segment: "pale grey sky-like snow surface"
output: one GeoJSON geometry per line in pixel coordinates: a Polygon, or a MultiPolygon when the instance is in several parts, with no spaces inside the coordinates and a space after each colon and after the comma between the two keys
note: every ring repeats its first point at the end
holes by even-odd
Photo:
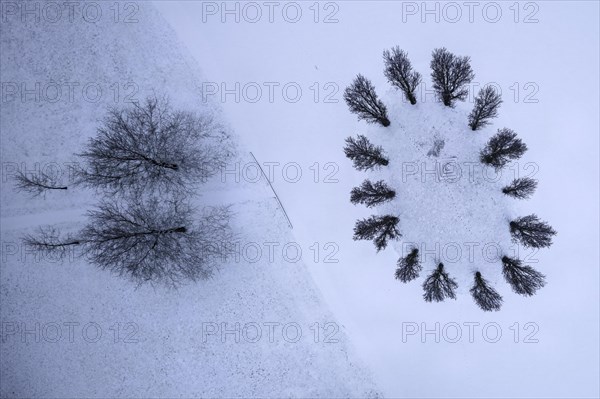
{"type": "MultiPolygon", "coordinates": [[[[1,396],[167,396],[360,397],[379,394],[389,397],[599,397],[598,153],[599,149],[599,10],[597,2],[403,2],[399,1],[251,2],[154,1],[155,10],[144,3],[103,3],[99,17],[91,5],[73,24],[64,13],[56,24],[48,4],[40,23],[22,22],[21,8],[2,8],[2,184],[1,345],[1,396]],[[19,246],[19,237],[41,223],[56,223],[65,229],[76,228],[94,198],[87,193],[32,199],[14,192],[8,178],[16,167],[68,163],[95,129],[107,106],[120,106],[153,93],[167,93],[176,105],[214,113],[232,132],[240,153],[202,195],[207,204],[232,202],[242,242],[253,243],[240,259],[222,266],[213,279],[172,292],[146,287],[136,290],[128,283],[79,260],[62,263],[36,259],[19,246]],[[379,211],[349,204],[349,191],[371,175],[356,171],[342,152],[345,137],[366,134],[396,157],[408,156],[400,136],[404,131],[414,143],[428,145],[429,133],[410,130],[437,127],[437,135],[464,134],[458,126],[472,107],[473,91],[493,81],[505,100],[495,121],[479,134],[488,137],[499,127],[513,128],[530,149],[510,170],[525,174],[533,171],[540,184],[530,201],[508,201],[493,208],[472,210],[472,235],[453,234],[451,239],[466,253],[464,241],[476,239],[478,252],[490,242],[503,216],[537,214],[559,231],[551,248],[525,253],[531,265],[546,275],[547,285],[530,299],[513,294],[495,265],[491,279],[505,299],[501,312],[485,313],[477,308],[463,283],[458,300],[437,304],[422,301],[421,279],[404,285],[393,278],[398,254],[393,245],[377,254],[371,242],[352,241],[354,221],[379,211]],[[433,102],[429,72],[431,50],[444,46],[458,55],[469,55],[476,75],[469,100],[450,111],[433,102]],[[342,92],[358,72],[370,78],[401,129],[383,130],[357,121],[344,104],[342,92]],[[425,83],[418,97],[418,112],[403,102],[383,76],[382,51],[396,45],[405,50],[425,83]],[[220,323],[260,324],[263,335],[257,342],[220,331],[220,323]],[[291,232],[264,178],[255,179],[251,150],[271,179],[293,225],[291,232]],[[268,341],[268,323],[298,323],[304,336],[295,344],[276,330],[275,342],[268,341]],[[41,83],[40,99],[22,92],[21,83],[31,86],[41,83]],[[14,332],[23,325],[30,329],[40,322],[39,343],[31,333],[14,332]],[[52,102],[56,81],[63,83],[60,100],[52,102]],[[53,343],[55,323],[62,327],[63,338],[53,343]],[[314,322],[321,323],[320,335],[314,336],[314,322]],[[104,337],[92,343],[98,326],[104,337]],[[74,329],[74,342],[69,342],[69,325],[74,329]],[[133,330],[135,342],[125,342],[133,330]],[[71,98],[65,84],[74,86],[71,98]],[[219,332],[206,335],[217,324],[219,332]]],[[[445,240],[431,224],[438,219],[447,223],[460,207],[456,196],[451,205],[417,197],[428,191],[417,185],[412,190],[416,198],[398,198],[399,212],[411,212],[413,230],[419,228],[413,213],[422,211],[427,228],[417,229],[417,240],[445,240]]],[[[463,153],[458,138],[450,137],[444,155],[474,156],[473,142],[463,153]]],[[[485,194],[459,191],[465,198],[478,199],[485,194]]],[[[489,266],[467,261],[467,269],[489,266]]]]}
{"type": "MultiPolygon", "coordinates": [[[[210,98],[219,100],[240,137],[263,163],[272,162],[274,184],[294,225],[293,235],[306,246],[335,242],[337,263],[309,262],[310,269],[329,304],[348,328],[353,339],[387,396],[398,397],[595,397],[599,395],[598,264],[598,87],[598,2],[475,2],[472,9],[460,2],[380,2],[350,1],[315,4],[311,2],[279,3],[272,8],[259,2],[258,7],[216,2],[155,2],[194,56],[199,59],[209,81],[204,83],[210,98]],[[370,131],[348,111],[341,94],[358,72],[372,80],[381,97],[390,88],[383,75],[382,50],[397,45],[407,51],[415,69],[423,75],[426,89],[431,89],[429,63],[432,49],[444,46],[457,54],[470,56],[476,76],[473,89],[495,81],[505,100],[488,133],[505,126],[516,131],[530,149],[515,168],[526,174],[526,163],[534,163],[539,186],[532,199],[516,203],[510,212],[521,215],[536,213],[559,231],[552,247],[530,255],[534,267],[547,275],[547,286],[532,298],[517,297],[501,279],[497,283],[505,302],[500,313],[483,314],[467,294],[445,304],[427,304],[420,300],[420,283],[404,285],[393,279],[397,254],[390,248],[376,255],[372,243],[351,241],[355,219],[371,214],[370,210],[349,204],[349,191],[367,176],[354,170],[341,151],[345,137],[370,131]],[[503,336],[494,344],[494,324],[484,338],[482,330],[486,323],[497,323],[503,336]],[[421,335],[422,327],[433,330],[438,322],[447,335],[421,335]],[[451,344],[453,323],[461,326],[462,339],[451,344]],[[402,334],[415,326],[420,331],[403,339],[402,334]],[[469,342],[469,324],[474,326],[473,344],[469,342]],[[295,183],[295,172],[299,167],[303,176],[295,183]]],[[[469,101],[457,107],[467,114],[473,103],[469,101]]],[[[420,101],[432,102],[432,96],[423,91],[420,101]]]]}

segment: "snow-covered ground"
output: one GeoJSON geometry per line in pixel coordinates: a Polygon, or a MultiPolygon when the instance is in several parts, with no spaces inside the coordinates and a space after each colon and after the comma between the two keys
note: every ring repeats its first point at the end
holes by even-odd
{"type": "Polygon", "coordinates": [[[1,39],[3,99],[0,124],[2,144],[2,261],[0,269],[1,331],[0,397],[373,397],[379,392],[352,347],[345,330],[326,306],[303,261],[293,251],[298,247],[285,218],[264,178],[252,184],[230,175],[223,183],[220,174],[201,188],[200,204],[231,204],[233,229],[242,251],[220,265],[213,278],[173,290],[148,286],[137,288],[132,283],[99,270],[79,258],[69,256],[63,261],[33,253],[19,239],[39,225],[53,224],[66,231],[81,228],[86,210],[98,199],[95,194],[80,189],[52,192],[39,199],[15,192],[11,178],[18,169],[59,171],[68,185],[68,165],[111,106],[124,107],[132,100],[142,100],[149,95],[168,95],[173,107],[212,114],[229,130],[238,155],[230,163],[244,165],[253,162],[248,150],[238,145],[236,135],[221,115],[218,105],[203,102],[199,82],[203,79],[196,61],[190,57],[159,13],[149,3],[105,3],[101,3],[101,16],[94,24],[86,21],[77,13],[73,22],[66,17],[54,23],[9,17],[2,21],[1,39]],[[133,4],[137,23],[124,23],[133,4]],[[37,92],[26,94],[24,90],[38,87],[37,92]]]}
{"type": "Polygon", "coordinates": [[[32,13],[23,12],[23,4],[3,1],[0,19],[2,96],[0,117],[2,168],[1,210],[2,260],[0,271],[0,396],[88,397],[125,396],[359,397],[381,395],[392,397],[599,397],[598,201],[599,39],[597,2],[313,2],[254,2],[155,1],[156,10],[144,2],[102,2],[100,15],[94,5],[76,5],[73,23],[65,9],[56,23],[51,3],[30,2],[32,13]],[[16,168],[66,168],[110,106],[122,106],[155,93],[168,95],[175,106],[214,114],[231,131],[240,156],[228,163],[230,173],[209,183],[200,197],[208,204],[233,203],[233,227],[248,250],[240,260],[222,264],[214,278],[173,291],[145,286],[138,289],[79,260],[36,259],[18,240],[39,224],[54,223],[65,229],[77,228],[94,197],[88,192],[51,193],[36,200],[14,192],[10,179],[16,168]],[[506,231],[494,231],[501,219],[535,212],[558,231],[553,247],[531,254],[530,263],[547,276],[547,286],[531,299],[513,294],[500,276],[488,275],[505,297],[501,312],[482,313],[468,294],[440,304],[422,302],[420,281],[403,284],[393,278],[399,251],[392,246],[377,254],[371,242],[352,241],[354,222],[374,212],[349,203],[349,192],[368,176],[355,170],[342,151],[345,137],[365,134],[388,149],[403,145],[402,137],[385,136],[391,131],[368,126],[348,112],[341,93],[358,72],[368,77],[390,109],[395,134],[423,135],[424,149],[437,132],[417,132],[435,125],[448,142],[441,156],[473,156],[498,127],[513,128],[530,148],[516,167],[521,174],[532,172],[525,163],[534,162],[539,186],[531,200],[515,201],[496,196],[500,183],[484,184],[481,191],[456,190],[451,202],[416,197],[405,204],[403,233],[408,241],[467,240],[507,242],[506,231]],[[451,111],[433,102],[429,73],[431,50],[444,46],[459,55],[471,55],[477,88],[494,81],[502,90],[504,102],[493,125],[474,135],[459,128],[473,104],[470,100],[451,111]],[[406,52],[426,83],[416,108],[400,102],[383,75],[382,51],[398,44],[406,52]],[[271,178],[293,225],[292,231],[269,186],[255,174],[251,150],[271,178]],[[457,236],[445,224],[458,210],[470,213],[465,225],[477,230],[457,236]],[[500,202],[493,209],[476,207],[488,192],[500,202]],[[410,237],[420,215],[427,219],[423,237],[410,237]],[[239,339],[227,330],[240,323],[239,339]],[[446,231],[430,226],[440,217],[446,231]],[[301,261],[293,262],[296,248],[302,251],[301,261]],[[263,255],[253,263],[256,247],[263,255]],[[297,326],[303,334],[295,343],[297,326]],[[256,326],[263,335],[256,341],[256,326]],[[39,6],[40,20],[33,20],[39,6]]]}
{"type": "Polygon", "coordinates": [[[404,100],[402,93],[394,90],[383,98],[388,105],[391,124],[388,128],[377,126],[365,129],[373,144],[382,147],[389,158],[389,165],[373,172],[360,174],[372,180],[383,180],[396,191],[396,198],[377,207],[375,213],[396,215],[400,218],[399,229],[403,238],[391,243],[399,257],[407,255],[414,246],[419,249],[423,269],[418,280],[408,284],[420,284],[442,261],[447,272],[458,284],[457,295],[468,297],[473,283],[473,274],[478,271],[504,294],[511,295],[509,286],[503,286],[500,257],[504,254],[514,257],[517,246],[511,242],[508,223],[516,217],[512,208],[513,201],[501,192],[502,187],[510,183],[515,173],[508,168],[497,172],[479,162],[479,152],[495,132],[494,125],[474,132],[467,126],[467,113],[432,103],[411,105],[404,100]],[[428,155],[435,145],[441,142],[438,155],[428,155]]]}
{"type": "MultiPolygon", "coordinates": [[[[328,303],[346,327],[386,395],[394,397],[595,397],[599,396],[598,260],[598,107],[598,4],[594,2],[475,2],[471,18],[468,6],[461,2],[395,2],[347,1],[320,4],[317,24],[313,2],[301,2],[302,18],[293,24],[281,16],[285,3],[278,3],[270,23],[268,7],[261,4],[262,18],[253,23],[254,11],[247,6],[245,17],[240,2],[238,23],[217,1],[217,8],[204,9],[210,2],[155,2],[194,56],[212,55],[201,62],[210,80],[204,84],[219,89],[211,98],[220,100],[235,129],[261,162],[278,162],[274,183],[294,226],[294,236],[306,246],[331,242],[337,244],[336,263],[307,262],[328,303]],[[479,311],[468,294],[441,304],[423,303],[420,283],[403,284],[392,278],[398,256],[391,247],[376,255],[372,243],[351,241],[355,219],[369,216],[374,211],[349,203],[349,191],[363,181],[366,175],[355,170],[342,152],[345,137],[369,133],[369,127],[348,112],[342,98],[343,90],[359,72],[372,80],[380,96],[391,106],[384,94],[389,87],[383,74],[382,51],[396,45],[407,51],[415,69],[423,75],[427,90],[431,90],[429,63],[432,49],[444,46],[456,54],[470,56],[479,87],[491,82],[499,84],[504,100],[497,119],[481,136],[487,139],[496,128],[507,127],[515,130],[529,148],[517,167],[524,174],[526,162],[536,163],[539,186],[531,200],[513,201],[507,212],[523,215],[535,212],[559,231],[551,248],[536,252],[532,265],[547,276],[547,284],[533,299],[514,295],[501,279],[498,286],[504,296],[503,310],[489,314],[479,311]],[[448,323],[459,323],[463,335],[457,344],[446,341],[440,331],[448,323]],[[302,167],[303,177],[295,183],[281,175],[284,165],[294,162],[302,167]],[[481,334],[485,323],[498,323],[503,333],[500,341],[493,343],[486,337],[481,334]],[[286,99],[281,90],[287,83],[297,83],[302,89],[301,99],[292,103],[293,87],[286,99]],[[433,329],[440,323],[439,344],[432,333],[422,338],[422,328],[433,329]],[[402,341],[402,328],[411,328],[415,322],[420,330],[402,341]],[[262,87],[262,96],[255,101],[254,82],[262,87]],[[472,344],[467,323],[477,323],[472,344]],[[279,83],[270,102],[268,84],[279,83]],[[457,21],[453,21],[457,4],[461,13],[457,21]],[[338,21],[323,22],[331,14],[338,21]],[[318,161],[319,179],[313,173],[318,161]],[[499,21],[493,12],[501,8],[499,21]],[[523,342],[528,336],[539,342],[523,342]],[[515,344],[515,328],[520,332],[515,344]]],[[[462,116],[470,111],[472,101],[456,106],[462,116]]],[[[431,103],[433,95],[424,90],[420,102],[431,103]]]]}

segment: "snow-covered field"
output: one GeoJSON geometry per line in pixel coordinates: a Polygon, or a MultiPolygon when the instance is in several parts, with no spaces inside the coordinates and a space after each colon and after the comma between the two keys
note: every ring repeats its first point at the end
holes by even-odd
{"type": "Polygon", "coordinates": [[[599,397],[598,110],[598,4],[594,2],[478,2],[471,23],[466,5],[456,2],[463,16],[452,23],[454,7],[441,2],[275,2],[271,22],[265,3],[183,1],[105,2],[76,6],[73,22],[66,11],[53,23],[53,2],[29,2],[32,12],[23,16],[25,2],[2,2],[0,21],[2,96],[0,118],[2,168],[0,298],[0,397],[599,397]],[[220,265],[213,278],[173,290],[133,284],[74,257],[61,262],[34,254],[18,240],[41,224],[54,224],[66,230],[79,228],[97,196],[82,189],[53,192],[36,199],[14,191],[11,178],[18,169],[57,168],[69,182],[68,167],[111,105],[120,107],[154,94],[166,94],[175,107],[211,114],[227,129],[237,155],[228,161],[228,174],[214,176],[197,195],[200,204],[232,204],[232,227],[246,251],[220,265]],[[393,279],[398,257],[406,252],[400,240],[377,254],[372,242],[351,240],[355,220],[380,212],[397,214],[404,241],[424,245],[456,243],[463,250],[460,262],[445,262],[453,277],[460,277],[458,299],[426,304],[422,299],[421,279],[433,269],[436,256],[453,257],[454,251],[430,255],[418,280],[405,284],[393,279]],[[429,76],[431,50],[444,46],[460,55],[471,55],[477,88],[494,81],[504,94],[499,117],[476,134],[465,125],[473,97],[451,110],[433,101],[429,76]],[[463,175],[492,134],[500,127],[512,128],[529,147],[525,155],[504,172],[499,182],[434,184],[423,169],[404,183],[402,165],[425,158],[435,139],[446,141],[438,160],[463,162],[463,175]],[[522,253],[547,279],[547,285],[530,299],[514,294],[482,247],[487,243],[512,248],[507,223],[512,217],[536,213],[559,231],[552,248],[522,253]],[[368,125],[349,113],[341,94],[358,72],[371,79],[390,113],[391,128],[368,125]],[[385,81],[381,53],[396,44],[406,51],[426,85],[414,107],[385,81]],[[390,168],[373,173],[357,172],[343,155],[344,138],[364,133],[391,156],[390,168]],[[397,191],[397,198],[377,210],[349,204],[349,192],[366,178],[387,180],[397,191]],[[469,295],[473,271],[480,270],[504,297],[502,311],[483,313],[469,295]],[[515,173],[533,174],[540,183],[532,199],[523,201],[506,198],[498,191],[515,173]],[[293,230],[265,178],[256,178],[253,151],[286,208],[293,230]],[[481,10],[501,8],[500,20],[493,22],[481,10]],[[469,243],[476,243],[475,259],[466,259],[469,243]],[[262,18],[253,20],[257,6],[262,18]],[[39,6],[40,22],[33,20],[39,6]]]}
{"type": "MultiPolygon", "coordinates": [[[[504,284],[501,273],[501,263],[497,257],[503,253],[515,257],[516,246],[511,241],[508,224],[516,216],[511,204],[515,202],[501,192],[503,186],[509,184],[515,174],[507,169],[497,172],[479,162],[479,152],[496,130],[492,125],[474,133],[467,125],[467,114],[456,109],[450,109],[435,103],[426,103],[413,106],[403,100],[400,91],[391,91],[385,98],[389,110],[391,125],[388,129],[378,126],[367,129],[367,135],[375,145],[380,145],[389,157],[389,165],[373,173],[360,174],[375,180],[383,180],[396,190],[396,198],[376,208],[376,213],[396,215],[400,218],[399,229],[403,237],[392,244],[399,256],[406,256],[412,247],[418,248],[421,254],[423,270],[420,277],[428,276],[440,262],[444,263],[445,269],[458,283],[457,295],[469,297],[469,290],[473,283],[473,274],[478,270],[497,287],[504,284]],[[436,143],[444,142],[438,155],[428,155],[436,143]]],[[[510,295],[510,287],[506,286],[500,289],[510,295]]],[[[420,284],[420,279],[411,284],[420,284]]],[[[419,294],[414,300],[420,300],[419,294]]]]}
{"type": "MultiPolygon", "coordinates": [[[[262,6],[262,19],[252,24],[251,8],[235,22],[235,14],[226,14],[220,4],[215,14],[203,14],[203,2],[155,2],[195,56],[212,54],[201,63],[212,83],[225,84],[227,89],[255,82],[263,87],[262,98],[252,103],[253,91],[236,102],[235,96],[220,90],[210,98],[221,100],[230,121],[261,162],[280,162],[274,184],[292,220],[296,239],[307,247],[315,243],[337,243],[336,263],[311,262],[307,263],[332,310],[345,324],[360,352],[370,366],[385,395],[395,397],[597,397],[599,393],[598,261],[598,129],[598,3],[589,2],[547,1],[525,2],[476,2],[471,10],[462,2],[392,2],[342,1],[325,8],[326,2],[320,3],[318,24],[312,2],[302,3],[302,18],[294,24],[282,18],[283,2],[275,10],[271,24],[267,6],[262,6]],[[546,275],[548,284],[531,299],[513,294],[501,278],[498,287],[505,295],[501,312],[482,313],[468,294],[440,304],[424,303],[419,280],[405,285],[393,278],[398,254],[390,247],[376,255],[372,242],[351,240],[355,219],[367,217],[374,211],[349,203],[349,191],[360,184],[367,175],[356,171],[342,152],[345,137],[370,133],[369,126],[349,113],[341,94],[359,72],[369,78],[388,107],[388,84],[383,73],[382,51],[397,45],[407,51],[415,69],[423,75],[424,86],[419,103],[432,102],[429,62],[433,48],[444,46],[456,54],[470,56],[476,77],[472,90],[494,81],[502,90],[503,103],[498,116],[483,137],[504,126],[513,129],[530,148],[519,163],[519,172],[528,173],[525,162],[537,164],[538,189],[529,201],[515,201],[508,211],[522,216],[534,212],[559,231],[551,248],[537,252],[533,266],[546,275]],[[462,339],[455,344],[429,333],[422,343],[422,326],[431,329],[454,322],[462,326],[462,339]],[[282,178],[281,168],[292,161],[302,166],[303,178],[294,184],[282,178]],[[502,327],[501,341],[489,344],[482,335],[483,326],[493,321],[502,327]],[[291,81],[301,86],[303,95],[297,103],[283,97],[280,89],[291,81]],[[417,323],[419,331],[402,342],[402,328],[417,323]],[[537,324],[536,343],[522,342],[534,329],[523,327],[529,322],[537,324]],[[272,103],[265,84],[279,82],[272,103]],[[310,167],[318,161],[321,174],[317,184],[310,167]],[[473,343],[469,343],[469,322],[477,323],[473,343]],[[519,322],[519,343],[514,343],[514,330],[519,322]],[[324,183],[323,178],[331,173],[337,182],[324,183]],[[338,165],[338,171],[323,168],[328,162],[338,165]],[[323,22],[332,13],[333,23],[323,22]],[[457,4],[461,16],[456,20],[457,4]]],[[[457,111],[466,114],[472,107],[472,99],[457,105],[457,111]]]]}
{"type": "MultiPolygon", "coordinates": [[[[293,250],[282,252],[283,245],[295,242],[287,223],[264,179],[256,184],[236,183],[234,176],[222,183],[220,175],[205,185],[200,196],[201,204],[232,204],[232,228],[244,251],[222,264],[212,279],[172,290],[147,286],[140,287],[97,269],[72,255],[60,263],[51,257],[38,256],[20,243],[20,238],[41,224],[52,224],[68,231],[81,227],[84,212],[96,201],[95,194],[79,189],[47,193],[46,197],[32,199],[13,190],[11,178],[16,168],[59,167],[68,183],[66,163],[75,161],[73,155],[94,132],[109,106],[126,106],[128,94],[139,100],[155,93],[169,95],[173,106],[220,115],[218,108],[203,103],[199,89],[200,72],[157,11],[146,4],[139,4],[137,24],[115,23],[108,17],[94,24],[64,20],[56,24],[9,22],[2,24],[2,81],[44,87],[55,81],[63,88],[63,97],[54,102],[34,97],[21,101],[20,94],[3,102],[1,118],[3,175],[2,206],[1,322],[2,326],[0,397],[319,397],[376,396],[378,391],[347,339],[345,329],[330,312],[301,259],[296,259],[293,250]],[[89,100],[95,87],[102,89],[96,102],[89,100]],[[91,86],[88,97],[80,91],[86,85],[91,86]],[[68,98],[67,84],[75,88],[68,98]]],[[[233,163],[247,164],[252,161],[248,151],[240,147],[233,163]]],[[[102,6],[103,15],[110,16],[110,3],[102,6]]]]}

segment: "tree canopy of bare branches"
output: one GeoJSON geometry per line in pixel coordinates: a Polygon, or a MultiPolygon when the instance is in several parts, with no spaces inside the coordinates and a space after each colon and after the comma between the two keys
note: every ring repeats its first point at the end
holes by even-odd
{"type": "Polygon", "coordinates": [[[177,286],[188,280],[194,281],[209,277],[217,264],[228,256],[232,249],[233,236],[229,224],[230,212],[227,207],[208,208],[196,216],[195,210],[185,199],[177,196],[168,200],[161,200],[155,197],[138,201],[124,200],[103,201],[94,209],[88,212],[88,222],[84,228],[76,233],[62,236],[55,227],[41,227],[37,234],[25,236],[24,243],[40,251],[56,253],[60,256],[68,253],[69,248],[76,247],[79,255],[83,256],[98,267],[129,278],[139,284],[148,283],[159,283],[169,286],[177,286]]]}
{"type": "Polygon", "coordinates": [[[346,88],[344,94],[345,101],[351,112],[357,115],[359,120],[364,120],[368,123],[378,123],[385,127],[391,125],[387,113],[387,108],[378,97],[374,87],[370,80],[360,74],[354,79],[351,85],[346,88]]]}
{"type": "Polygon", "coordinates": [[[467,97],[468,93],[467,85],[473,80],[475,76],[470,65],[470,58],[466,56],[462,57],[457,56],[450,52],[445,48],[438,48],[433,51],[432,56],[432,60],[430,65],[432,70],[431,76],[433,83],[433,87],[439,97],[446,106],[453,107],[456,101],[462,101],[467,97]]]}
{"type": "Polygon", "coordinates": [[[390,83],[401,90],[404,94],[406,98],[412,105],[416,104],[417,100],[415,95],[415,91],[421,81],[421,74],[413,70],[411,63],[406,52],[396,46],[390,50],[385,50],[383,55],[385,66],[384,74],[390,83]]]}
{"type": "Polygon", "coordinates": [[[79,155],[83,160],[84,165],[79,172],[81,183],[87,186],[103,189],[116,193],[159,191],[188,190],[215,174],[224,163],[228,153],[222,142],[226,135],[221,128],[210,117],[185,111],[176,111],[171,108],[168,101],[149,97],[145,102],[126,109],[111,109],[104,120],[95,137],[90,139],[85,148],[79,155]]]}

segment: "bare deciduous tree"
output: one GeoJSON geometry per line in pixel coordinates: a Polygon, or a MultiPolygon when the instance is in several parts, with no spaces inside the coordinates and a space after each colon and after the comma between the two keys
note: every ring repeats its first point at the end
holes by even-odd
{"type": "Polygon", "coordinates": [[[166,200],[156,198],[103,202],[95,209],[88,213],[88,223],[78,234],[61,237],[55,228],[42,228],[37,235],[24,237],[25,243],[41,251],[66,254],[69,247],[78,246],[80,254],[98,267],[129,278],[139,284],[148,283],[157,283],[169,286],[177,286],[188,280],[194,281],[210,276],[215,264],[227,256],[231,249],[232,235],[229,225],[230,212],[226,207],[209,208],[200,215],[199,220],[194,220],[194,209],[179,196],[166,200]]]}
{"type": "Polygon", "coordinates": [[[432,56],[432,60],[430,65],[432,70],[431,76],[433,83],[433,87],[439,97],[446,106],[454,107],[456,100],[462,101],[468,96],[468,89],[466,86],[472,81],[475,76],[470,65],[470,58],[466,56],[462,57],[457,56],[451,53],[445,48],[438,48],[433,51],[432,56]]]}
{"type": "Polygon", "coordinates": [[[516,258],[511,258],[507,256],[502,256],[503,270],[503,274],[505,279],[516,293],[526,296],[531,296],[535,294],[537,290],[545,286],[545,276],[531,267],[522,264],[522,261],[516,258]]]}
{"type": "Polygon", "coordinates": [[[406,256],[399,259],[397,263],[398,268],[395,273],[395,278],[405,283],[413,280],[418,277],[422,267],[419,261],[419,252],[417,248],[413,248],[410,253],[406,256]]]}
{"type": "Polygon", "coordinates": [[[469,115],[468,118],[469,125],[473,131],[477,130],[488,125],[491,119],[497,117],[499,107],[502,102],[500,94],[491,86],[486,87],[481,89],[475,99],[475,104],[473,109],[469,115]]]}
{"type": "Polygon", "coordinates": [[[149,98],[142,104],[135,104],[126,110],[112,109],[99,129],[96,137],[91,139],[82,153],[78,154],[84,161],[84,167],[79,170],[80,182],[85,185],[118,193],[138,191],[162,191],[187,190],[216,173],[223,164],[228,154],[223,143],[227,134],[209,117],[188,112],[172,110],[166,99],[149,98]]]}
{"type": "Polygon", "coordinates": [[[533,179],[525,177],[527,178],[519,178],[515,179],[508,185],[503,188],[502,192],[507,195],[519,199],[526,199],[530,197],[534,192],[537,186],[537,181],[533,179]]]}
{"type": "Polygon", "coordinates": [[[59,175],[52,175],[41,170],[39,173],[27,174],[21,171],[19,171],[15,176],[15,188],[19,191],[29,193],[32,197],[43,195],[50,190],[66,190],[69,188],[63,185],[59,180],[59,175]]]}
{"type": "Polygon", "coordinates": [[[364,120],[368,123],[378,123],[385,127],[389,126],[390,122],[387,115],[387,109],[383,102],[379,99],[371,82],[359,73],[350,86],[345,89],[344,98],[351,112],[357,114],[359,120],[364,120]]]}
{"type": "Polygon", "coordinates": [[[526,247],[538,248],[549,247],[552,243],[552,237],[558,233],[547,223],[541,220],[534,214],[518,218],[510,222],[510,232],[514,240],[522,243],[526,247]]]}
{"type": "Polygon", "coordinates": [[[455,291],[458,287],[457,282],[453,279],[445,272],[443,263],[439,263],[439,264],[435,271],[424,280],[423,287],[424,292],[423,297],[425,301],[430,302],[434,301],[438,302],[442,301],[446,298],[456,299],[455,291]]]}
{"type": "Polygon", "coordinates": [[[367,179],[363,182],[361,186],[353,188],[351,192],[351,203],[356,204],[364,204],[368,207],[372,207],[374,206],[390,200],[394,198],[396,194],[394,190],[389,187],[385,182],[381,180],[374,183],[367,179]]]}
{"type": "Polygon", "coordinates": [[[355,226],[353,240],[370,240],[372,239],[378,252],[381,250],[387,248],[388,240],[399,238],[401,235],[397,228],[397,224],[399,223],[399,218],[389,215],[382,216],[372,216],[367,219],[358,220],[355,226]]]}
{"type": "Polygon", "coordinates": [[[52,254],[58,259],[64,258],[73,251],[74,248],[80,248],[83,243],[80,238],[78,238],[71,234],[62,235],[59,229],[54,226],[40,226],[35,234],[27,234],[22,239],[23,244],[35,251],[45,254],[52,254]]]}
{"type": "Polygon", "coordinates": [[[511,161],[519,158],[526,152],[527,147],[517,136],[515,132],[510,129],[504,128],[498,130],[498,133],[491,138],[486,146],[480,153],[480,159],[482,163],[492,166],[497,170],[499,170],[511,161]]]}
{"type": "Polygon", "coordinates": [[[390,50],[385,50],[383,55],[385,66],[384,74],[390,83],[401,90],[404,94],[406,98],[413,106],[417,102],[415,94],[415,91],[421,81],[421,74],[413,70],[411,63],[406,52],[400,49],[398,45],[390,50]]]}
{"type": "Polygon", "coordinates": [[[503,300],[500,294],[490,286],[488,282],[483,278],[480,272],[476,272],[474,278],[474,284],[470,291],[475,302],[483,311],[496,311],[500,310],[503,300]]]}
{"type": "Polygon", "coordinates": [[[374,169],[382,166],[386,166],[390,163],[384,155],[382,147],[373,145],[364,135],[358,135],[356,139],[349,137],[346,140],[346,145],[344,148],[345,156],[352,160],[355,168],[360,171],[374,169]]]}

